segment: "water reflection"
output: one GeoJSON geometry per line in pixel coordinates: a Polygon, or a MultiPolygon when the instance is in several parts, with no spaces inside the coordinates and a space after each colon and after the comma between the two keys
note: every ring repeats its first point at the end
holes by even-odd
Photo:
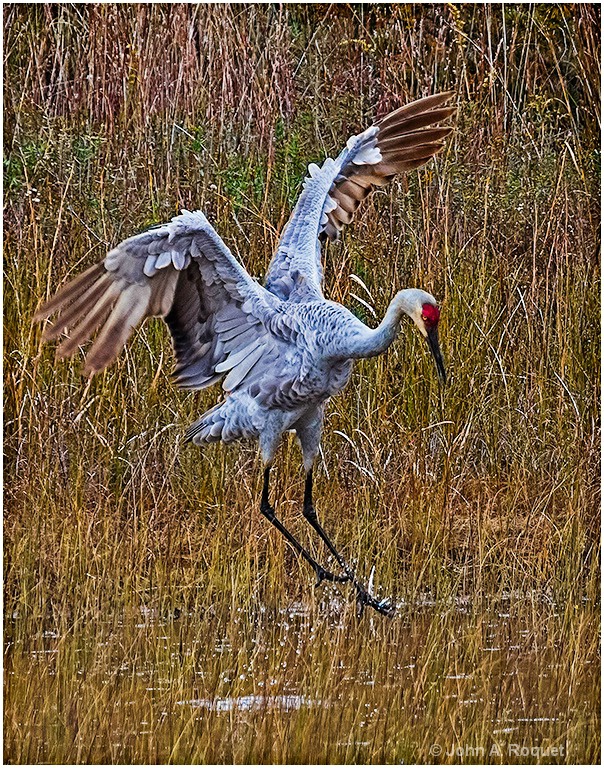
{"type": "Polygon", "coordinates": [[[189,705],[193,707],[205,709],[216,712],[230,712],[234,710],[249,711],[272,709],[287,711],[297,710],[303,707],[320,706],[325,705],[319,700],[314,700],[306,696],[294,695],[277,695],[273,696],[253,695],[230,697],[211,699],[199,699],[178,701],[176,705],[189,705]]]}

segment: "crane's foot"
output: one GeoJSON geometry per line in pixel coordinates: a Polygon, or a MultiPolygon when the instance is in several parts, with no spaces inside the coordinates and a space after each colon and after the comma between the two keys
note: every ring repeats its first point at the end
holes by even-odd
{"type": "MultiPolygon", "coordinates": [[[[357,615],[361,616],[366,604],[383,615],[390,617],[395,616],[395,608],[386,600],[378,601],[370,594],[373,582],[373,569],[370,579],[368,590],[358,581],[354,570],[341,555],[327,535],[319,522],[312,498],[312,482],[313,473],[311,468],[307,473],[305,487],[303,513],[305,518],[317,533],[346,575],[330,579],[341,583],[349,582],[354,585],[357,595],[357,615]]],[[[318,577],[317,586],[325,579],[330,577],[321,574],[321,571],[315,568],[318,577]]]]}
{"type": "Polygon", "coordinates": [[[394,606],[386,599],[379,601],[368,593],[361,585],[355,582],[355,586],[357,594],[356,598],[357,612],[357,617],[361,618],[364,612],[365,606],[369,606],[381,614],[389,618],[393,618],[396,612],[394,606]]]}

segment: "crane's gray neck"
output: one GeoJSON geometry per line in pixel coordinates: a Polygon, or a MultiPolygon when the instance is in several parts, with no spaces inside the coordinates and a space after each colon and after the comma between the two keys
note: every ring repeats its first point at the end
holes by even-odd
{"type": "Polygon", "coordinates": [[[406,314],[415,320],[415,315],[421,312],[422,299],[428,294],[417,289],[407,289],[397,293],[391,302],[381,323],[374,329],[368,329],[353,342],[350,358],[364,358],[379,355],[389,347],[395,339],[400,329],[402,317],[406,314]]]}

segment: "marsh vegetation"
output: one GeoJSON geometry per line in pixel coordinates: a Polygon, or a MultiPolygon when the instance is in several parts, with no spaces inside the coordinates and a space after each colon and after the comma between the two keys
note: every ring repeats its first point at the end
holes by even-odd
{"type": "MultiPolygon", "coordinates": [[[[4,306],[5,487],[4,554],[4,757],[6,762],[309,762],[599,762],[599,549],[600,217],[599,8],[587,5],[351,6],[5,5],[4,306]],[[88,382],[72,362],[58,362],[30,320],[40,300],[120,240],[185,208],[201,207],[252,274],[261,277],[310,163],[338,151],[347,137],[403,101],[448,88],[457,90],[457,130],[436,162],[370,198],[340,244],[326,248],[326,292],[372,324],[399,287],[422,286],[442,304],[441,341],[451,380],[441,392],[422,342],[409,326],[384,357],[360,363],[346,392],[329,406],[316,490],[317,509],[334,539],[367,577],[374,565],[376,591],[397,601],[396,619],[367,615],[357,622],[353,594],[345,587],[313,586],[312,575],[258,512],[262,468],[253,445],[199,451],[181,443],[185,428],[220,396],[215,389],[187,395],[170,385],[170,340],[160,320],[145,324],[112,369],[88,382]]],[[[301,514],[303,480],[297,446],[284,444],[273,483],[278,513],[313,547],[301,514]]]]}

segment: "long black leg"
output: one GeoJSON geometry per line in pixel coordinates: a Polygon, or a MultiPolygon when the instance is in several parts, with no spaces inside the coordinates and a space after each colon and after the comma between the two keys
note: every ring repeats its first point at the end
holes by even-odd
{"type": "Polygon", "coordinates": [[[312,487],[313,481],[311,468],[306,477],[303,512],[304,517],[316,531],[356,589],[359,613],[362,613],[363,607],[368,605],[383,614],[390,617],[394,615],[394,608],[386,602],[377,600],[369,594],[365,587],[359,582],[354,571],[340,554],[327,535],[319,522],[313,502],[312,495],[312,487]]]}
{"type": "Polygon", "coordinates": [[[332,582],[345,582],[349,580],[349,575],[337,576],[320,566],[309,553],[285,527],[276,516],[275,512],[269,501],[269,492],[268,488],[269,484],[270,467],[266,467],[264,474],[264,481],[261,500],[261,512],[285,537],[299,554],[312,566],[316,573],[317,577],[317,586],[324,580],[332,582]]]}

